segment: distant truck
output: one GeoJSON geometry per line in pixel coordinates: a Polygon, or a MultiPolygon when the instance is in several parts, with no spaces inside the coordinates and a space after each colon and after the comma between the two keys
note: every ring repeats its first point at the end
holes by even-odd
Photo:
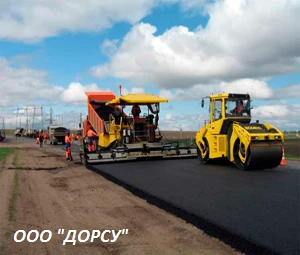
{"type": "Polygon", "coordinates": [[[15,135],[17,137],[25,136],[24,135],[24,128],[16,128],[15,135]]]}
{"type": "Polygon", "coordinates": [[[70,130],[62,126],[58,125],[53,125],[48,128],[49,140],[51,145],[57,145],[59,143],[65,144],[65,142],[64,140],[67,132],[70,132],[70,130]]]}
{"type": "Polygon", "coordinates": [[[6,137],[5,130],[0,130],[0,142],[2,142],[6,137]]]}
{"type": "Polygon", "coordinates": [[[27,129],[25,132],[25,136],[27,137],[34,138],[35,135],[37,131],[32,129],[27,129]]]}

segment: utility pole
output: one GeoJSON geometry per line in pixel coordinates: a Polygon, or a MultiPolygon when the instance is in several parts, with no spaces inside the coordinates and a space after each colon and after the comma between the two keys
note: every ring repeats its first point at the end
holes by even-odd
{"type": "Polygon", "coordinates": [[[34,126],[35,114],[35,106],[33,106],[33,116],[32,127],[34,130],[34,126]]]}
{"type": "Polygon", "coordinates": [[[74,129],[75,131],[76,129],[76,125],[77,117],[74,113],[73,117],[74,115],[73,119],[74,123],[73,121],[74,129]]]}
{"type": "Polygon", "coordinates": [[[18,125],[17,121],[18,123],[18,113],[19,109],[17,105],[17,111],[16,124],[16,129],[18,125]]]}
{"type": "Polygon", "coordinates": [[[79,129],[81,129],[82,121],[82,113],[80,113],[79,125],[79,129]]]}
{"type": "Polygon", "coordinates": [[[44,130],[43,121],[43,106],[41,106],[41,114],[42,126],[42,130],[44,130]]]}
{"type": "Polygon", "coordinates": [[[29,129],[29,125],[28,114],[28,106],[26,106],[25,110],[26,108],[26,125],[25,129],[28,130],[29,129]]]}
{"type": "Polygon", "coordinates": [[[4,118],[4,114],[3,117],[2,129],[5,130],[5,125],[4,118]]]}
{"type": "Polygon", "coordinates": [[[53,123],[53,116],[52,107],[50,107],[50,125],[54,124],[53,123]]]}
{"type": "Polygon", "coordinates": [[[122,85],[119,85],[120,96],[122,96],[122,85]]]}

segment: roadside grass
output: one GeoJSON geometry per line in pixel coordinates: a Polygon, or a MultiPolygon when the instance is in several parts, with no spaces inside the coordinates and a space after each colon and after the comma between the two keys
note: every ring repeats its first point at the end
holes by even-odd
{"type": "MultiPolygon", "coordinates": [[[[19,174],[18,170],[15,170],[10,199],[9,198],[8,215],[8,221],[9,225],[14,223],[16,219],[17,207],[17,201],[20,194],[19,178],[19,174]]],[[[0,255],[5,253],[4,252],[7,248],[7,242],[12,234],[8,231],[6,231],[4,235],[4,241],[0,246],[0,255]]],[[[14,156],[12,164],[17,168],[18,166],[18,151],[14,150],[11,151],[14,153],[14,156]]]]}
{"type": "MultiPolygon", "coordinates": [[[[9,203],[9,211],[8,209],[9,217],[9,222],[13,222],[15,221],[16,207],[16,203],[18,198],[20,194],[19,181],[19,174],[18,170],[15,170],[13,184],[12,191],[9,203]]],[[[13,164],[17,169],[18,165],[18,154],[16,150],[13,160],[13,164]]]]}
{"type": "Polygon", "coordinates": [[[289,153],[285,153],[285,158],[290,159],[295,159],[300,160],[300,156],[298,155],[294,155],[289,153]]]}
{"type": "MultiPolygon", "coordinates": [[[[4,254],[5,249],[6,251],[7,246],[7,245],[8,244],[4,243],[0,245],[0,255],[4,254]]],[[[11,234],[8,232],[7,231],[4,235],[5,240],[8,240],[9,239],[11,234]]]]}
{"type": "Polygon", "coordinates": [[[5,157],[14,152],[14,149],[8,148],[0,148],[0,161],[2,161],[5,157]]]}
{"type": "Polygon", "coordinates": [[[284,137],[284,139],[299,139],[300,141],[300,135],[297,136],[296,134],[285,134],[284,137]]]}

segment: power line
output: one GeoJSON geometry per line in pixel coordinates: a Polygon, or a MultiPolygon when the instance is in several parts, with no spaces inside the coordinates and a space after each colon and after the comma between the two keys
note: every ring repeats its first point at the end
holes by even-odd
{"type": "Polygon", "coordinates": [[[51,106],[50,109],[50,125],[54,124],[53,123],[53,118],[52,113],[53,115],[52,108],[51,106]]]}

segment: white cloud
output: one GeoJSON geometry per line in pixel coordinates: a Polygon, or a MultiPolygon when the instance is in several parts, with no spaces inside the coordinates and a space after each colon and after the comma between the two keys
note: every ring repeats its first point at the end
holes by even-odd
{"type": "MultiPolygon", "coordinates": [[[[252,109],[252,122],[259,120],[260,123],[267,123],[276,127],[283,131],[286,130],[300,130],[300,105],[276,104],[269,104],[271,105],[257,106],[252,109]]],[[[159,126],[160,130],[169,130],[178,131],[181,129],[184,131],[196,131],[203,127],[204,120],[208,120],[208,116],[207,113],[185,114],[177,113],[173,111],[160,117],[159,126]]]]}
{"type": "Polygon", "coordinates": [[[107,89],[100,89],[97,84],[91,83],[93,84],[85,85],[85,86],[77,82],[71,82],[73,83],[69,84],[68,88],[64,90],[60,97],[61,101],[65,103],[75,104],[73,105],[81,104],[87,102],[87,97],[85,93],[86,92],[102,92],[100,91],[106,92],[111,90],[107,89]]]}
{"type": "MultiPolygon", "coordinates": [[[[122,95],[133,94],[141,94],[145,93],[145,92],[144,88],[138,87],[133,87],[130,89],[128,89],[124,87],[122,87],[122,95]]],[[[116,95],[119,96],[119,94],[116,95]]]]}
{"type": "Polygon", "coordinates": [[[276,127],[283,130],[290,130],[291,128],[295,129],[295,128],[299,129],[300,127],[300,105],[296,104],[285,104],[283,103],[279,105],[269,105],[259,106],[255,107],[252,111],[252,120],[256,120],[256,119],[260,120],[261,123],[268,123],[275,126],[276,127]]]}
{"type": "MultiPolygon", "coordinates": [[[[259,106],[253,109],[252,111],[252,115],[260,117],[265,119],[266,118],[270,118],[268,119],[287,117],[293,115],[294,110],[290,109],[291,107],[292,106],[284,105],[266,105],[264,106],[259,106]]],[[[300,115],[299,112],[299,108],[297,114],[300,115]]]]}
{"type": "Polygon", "coordinates": [[[240,79],[242,80],[238,80],[231,82],[222,82],[220,85],[220,91],[225,91],[231,93],[239,93],[246,94],[248,93],[252,98],[261,99],[267,99],[272,97],[273,96],[273,92],[271,88],[266,82],[258,80],[248,79],[240,79]]]}
{"type": "Polygon", "coordinates": [[[145,90],[142,88],[138,87],[134,87],[132,88],[130,93],[133,94],[140,94],[145,93],[145,90]]]}
{"type": "Polygon", "coordinates": [[[269,99],[273,97],[273,91],[267,83],[263,81],[250,79],[241,79],[231,82],[222,82],[218,84],[211,84],[213,85],[204,84],[194,85],[193,87],[185,89],[176,89],[173,93],[169,90],[164,89],[160,90],[160,96],[165,97],[173,101],[180,101],[201,100],[202,97],[207,96],[213,93],[218,93],[216,94],[223,93],[247,93],[254,99],[269,99]]]}
{"type": "Polygon", "coordinates": [[[117,50],[117,46],[118,40],[111,40],[105,39],[103,43],[102,43],[100,47],[101,51],[104,55],[106,55],[110,57],[114,55],[115,54],[117,50]]]}
{"type": "MultiPolygon", "coordinates": [[[[82,105],[86,103],[87,101],[87,97],[85,93],[86,92],[112,92],[117,96],[119,96],[119,90],[117,86],[113,89],[105,88],[101,88],[96,84],[94,83],[86,85],[82,85],[81,83],[77,82],[73,82],[69,84],[68,88],[64,90],[61,94],[60,98],[61,102],[66,103],[64,104],[78,105],[82,105]]],[[[138,87],[133,87],[129,88],[125,87],[122,86],[122,95],[132,94],[136,94],[145,93],[145,92],[144,88],[138,87]]]]}
{"type": "Polygon", "coordinates": [[[28,68],[17,68],[11,67],[6,59],[0,57],[0,92],[1,90],[0,106],[11,106],[19,104],[20,105],[27,105],[30,101],[43,100],[55,100],[63,90],[63,88],[49,84],[46,80],[46,72],[28,68]]]}
{"type": "Polygon", "coordinates": [[[61,1],[59,0],[45,1],[32,0],[24,1],[2,0],[0,4],[0,39],[15,40],[19,40],[29,42],[36,42],[48,37],[55,36],[64,32],[79,32],[83,31],[90,32],[96,32],[111,27],[114,22],[127,22],[132,24],[138,21],[150,12],[153,6],[158,3],[154,0],[135,0],[121,1],[117,0],[103,1],[88,0],[84,1],[78,0],[67,0],[61,1]]]}
{"type": "Polygon", "coordinates": [[[66,0],[62,1],[58,0],[47,1],[31,0],[24,1],[2,0],[0,3],[0,39],[22,41],[31,43],[36,42],[48,37],[56,36],[65,32],[97,32],[112,27],[113,24],[119,22],[126,22],[132,24],[136,23],[146,16],[151,13],[152,8],[167,3],[171,4],[180,3],[184,10],[198,7],[202,7],[201,2],[193,0],[128,0],[124,1],[114,0],[106,1],[88,0],[84,1],[80,0],[66,0]]]}
{"type": "Polygon", "coordinates": [[[0,115],[1,119],[3,115],[4,121],[6,129],[7,128],[14,128],[18,127],[29,128],[29,129],[33,128],[33,129],[37,128],[41,129],[42,127],[44,128],[48,125],[49,121],[49,112],[47,108],[42,106],[43,105],[34,104],[36,105],[28,105],[23,107],[15,108],[8,108],[8,107],[1,109],[0,115]]]}
{"type": "Polygon", "coordinates": [[[279,88],[280,89],[275,90],[274,97],[277,98],[296,98],[300,99],[300,84],[295,84],[291,85],[279,88]]]}
{"type": "Polygon", "coordinates": [[[204,122],[205,116],[200,114],[185,114],[169,113],[164,116],[165,117],[160,117],[159,124],[159,129],[161,130],[178,131],[182,130],[183,131],[198,131],[201,125],[204,122]]]}
{"type": "Polygon", "coordinates": [[[247,77],[255,79],[259,77],[266,77],[294,72],[300,69],[300,24],[298,20],[300,9],[300,1],[291,1],[285,0],[277,1],[276,5],[271,1],[249,0],[226,0],[218,1],[207,9],[210,19],[206,28],[200,28],[195,31],[190,31],[185,27],[180,26],[171,28],[160,36],[155,36],[156,28],[149,24],[142,23],[134,26],[130,32],[126,35],[116,53],[108,64],[93,67],[92,71],[95,76],[102,77],[109,75],[121,78],[137,81],[146,80],[162,88],[176,88],[189,87],[200,83],[204,84],[223,80],[228,81],[247,77]]]}

